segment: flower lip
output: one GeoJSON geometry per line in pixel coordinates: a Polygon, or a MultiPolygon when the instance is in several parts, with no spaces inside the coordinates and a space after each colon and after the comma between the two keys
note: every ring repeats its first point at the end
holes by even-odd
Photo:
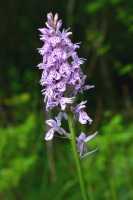
{"type": "Polygon", "coordinates": [[[54,129],[51,128],[46,134],[45,136],[45,140],[48,141],[53,139],[54,135],[54,129]]]}
{"type": "Polygon", "coordinates": [[[61,123],[62,119],[67,117],[68,116],[64,113],[60,112],[57,117],[54,118],[56,119],[52,119],[46,120],[46,124],[51,127],[49,131],[47,132],[45,136],[45,140],[52,140],[54,136],[55,132],[60,133],[58,134],[68,136],[68,133],[61,127],[61,123]]]}
{"type": "Polygon", "coordinates": [[[75,117],[78,118],[79,122],[82,124],[87,124],[88,121],[90,125],[92,122],[92,120],[84,110],[85,107],[86,109],[86,105],[84,105],[88,102],[86,101],[82,101],[81,103],[76,106],[74,110],[75,114],[75,117]]]}

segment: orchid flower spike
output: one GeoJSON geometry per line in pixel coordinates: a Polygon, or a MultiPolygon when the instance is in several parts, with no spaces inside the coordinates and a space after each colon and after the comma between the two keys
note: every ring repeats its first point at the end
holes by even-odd
{"type": "MultiPolygon", "coordinates": [[[[57,12],[54,16],[51,12],[47,14],[47,20],[44,27],[39,29],[40,33],[40,39],[43,43],[41,48],[38,49],[39,53],[42,57],[42,60],[38,67],[42,72],[40,83],[42,87],[42,94],[44,97],[44,102],[46,105],[46,111],[48,112],[55,109],[59,114],[53,119],[46,120],[46,123],[50,128],[45,136],[45,140],[52,140],[57,132],[60,136],[71,138],[67,132],[61,126],[61,122],[63,119],[68,121],[68,117],[67,113],[72,113],[76,120],[77,120],[82,124],[92,123],[92,119],[90,118],[85,110],[87,101],[83,101],[77,105],[76,102],[76,97],[85,90],[89,90],[95,86],[86,84],[86,74],[85,76],[80,66],[85,62],[86,59],[80,58],[77,51],[80,47],[80,43],[73,43],[70,37],[73,33],[68,29],[62,29],[62,20],[60,20],[57,12]]],[[[82,132],[78,138],[77,136],[77,147],[81,157],[87,154],[87,148],[86,143],[96,135],[95,133],[91,136],[87,136],[82,132]]]]}

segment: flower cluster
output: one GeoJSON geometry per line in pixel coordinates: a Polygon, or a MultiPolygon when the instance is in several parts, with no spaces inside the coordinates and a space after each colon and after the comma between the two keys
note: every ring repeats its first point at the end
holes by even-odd
{"type": "Polygon", "coordinates": [[[47,18],[46,27],[38,29],[41,32],[40,39],[43,43],[43,47],[38,49],[42,57],[42,62],[38,66],[42,71],[42,76],[40,82],[43,88],[42,93],[44,96],[44,101],[46,104],[46,112],[52,109],[57,108],[61,111],[55,119],[50,119],[45,122],[50,126],[50,130],[46,134],[45,139],[50,140],[54,137],[55,131],[61,135],[69,135],[61,126],[61,122],[63,118],[67,119],[67,115],[63,111],[71,111],[74,113],[75,119],[78,119],[81,124],[87,124],[87,122],[92,123],[92,120],[87,114],[84,110],[86,106],[87,101],[84,101],[77,105],[75,105],[75,100],[77,95],[85,90],[86,90],[91,88],[95,86],[85,85],[86,77],[81,69],[80,64],[81,66],[84,62],[86,60],[78,57],[77,50],[79,47],[79,43],[73,44],[69,36],[73,33],[69,31],[69,29],[61,31],[62,21],[58,19],[58,14],[53,15],[52,13],[48,13],[47,18]]]}

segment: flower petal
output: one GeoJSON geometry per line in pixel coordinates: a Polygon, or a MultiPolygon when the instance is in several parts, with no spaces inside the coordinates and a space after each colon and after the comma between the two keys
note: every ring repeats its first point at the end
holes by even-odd
{"type": "Polygon", "coordinates": [[[88,152],[81,156],[80,155],[81,159],[86,157],[87,156],[88,156],[96,152],[98,149],[97,148],[93,150],[88,152]]]}
{"type": "Polygon", "coordinates": [[[84,134],[83,132],[78,136],[77,141],[84,141],[86,138],[85,132],[84,134]]]}
{"type": "Polygon", "coordinates": [[[57,126],[57,124],[55,120],[51,119],[47,120],[46,121],[46,125],[47,123],[50,127],[54,127],[53,128],[57,126]]]}
{"type": "Polygon", "coordinates": [[[54,129],[52,128],[46,133],[45,138],[45,140],[48,141],[53,139],[54,135],[54,129]]]}
{"type": "Polygon", "coordinates": [[[98,133],[99,132],[95,132],[94,134],[87,136],[85,140],[83,141],[87,142],[94,138],[98,133]]]}
{"type": "Polygon", "coordinates": [[[58,127],[59,126],[61,126],[61,122],[63,118],[66,120],[68,119],[68,117],[66,113],[64,112],[59,112],[59,113],[55,119],[56,119],[58,127]]]}
{"type": "Polygon", "coordinates": [[[67,135],[67,133],[63,128],[59,127],[58,127],[55,129],[56,131],[57,132],[61,135],[67,135]]]}
{"type": "Polygon", "coordinates": [[[92,123],[92,119],[89,117],[85,111],[80,111],[79,114],[79,122],[82,124],[87,124],[87,120],[88,121],[90,125],[92,123]]]}
{"type": "Polygon", "coordinates": [[[73,103],[75,98],[73,97],[69,98],[65,97],[62,97],[60,101],[61,109],[64,110],[65,110],[66,106],[66,104],[72,104],[73,103]]]}

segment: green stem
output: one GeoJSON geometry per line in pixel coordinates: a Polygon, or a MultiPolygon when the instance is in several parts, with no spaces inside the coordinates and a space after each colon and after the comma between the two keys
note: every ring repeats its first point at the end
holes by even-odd
{"type": "Polygon", "coordinates": [[[81,191],[83,200],[87,200],[88,199],[87,196],[85,188],[84,179],[83,181],[83,176],[81,168],[81,166],[78,153],[77,152],[76,143],[75,128],[74,130],[73,118],[71,114],[69,114],[68,118],[68,122],[71,135],[71,144],[74,158],[76,167],[77,169],[78,177],[81,191]]]}

